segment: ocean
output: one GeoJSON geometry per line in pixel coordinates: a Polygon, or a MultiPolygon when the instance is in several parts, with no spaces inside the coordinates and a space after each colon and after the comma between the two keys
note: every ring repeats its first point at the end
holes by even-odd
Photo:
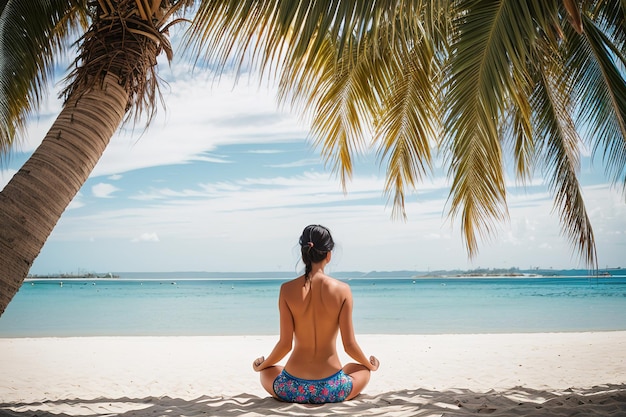
{"type": "MultiPolygon", "coordinates": [[[[38,279],[26,281],[0,318],[0,337],[40,337],[157,335],[278,335],[277,296],[282,279],[238,279],[234,278],[180,279],[173,277],[165,279],[38,279]]],[[[432,278],[391,278],[346,279],[353,291],[355,332],[363,334],[454,334],[595,331],[626,330],[626,275],[609,277],[546,277],[432,278]]]]}

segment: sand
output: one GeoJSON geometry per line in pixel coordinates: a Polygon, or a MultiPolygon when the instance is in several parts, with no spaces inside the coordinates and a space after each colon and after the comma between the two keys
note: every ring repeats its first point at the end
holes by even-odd
{"type": "Polygon", "coordinates": [[[496,416],[596,416],[611,417],[626,416],[626,331],[615,332],[455,335],[360,335],[358,339],[366,353],[376,355],[382,363],[362,395],[349,402],[316,406],[281,403],[271,398],[262,390],[251,364],[255,357],[268,354],[276,340],[275,336],[129,337],[33,338],[0,339],[0,415],[17,416],[289,416],[463,416],[481,414],[496,416]]]}

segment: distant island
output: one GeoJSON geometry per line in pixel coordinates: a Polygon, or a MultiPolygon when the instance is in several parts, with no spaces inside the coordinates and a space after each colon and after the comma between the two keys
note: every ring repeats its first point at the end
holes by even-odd
{"type": "MultiPolygon", "coordinates": [[[[586,269],[551,269],[534,268],[522,269],[514,267],[512,268],[480,268],[465,270],[431,270],[427,271],[407,270],[381,271],[330,271],[331,275],[339,279],[366,279],[403,278],[412,279],[447,278],[489,278],[494,277],[515,278],[536,277],[540,278],[577,277],[601,277],[626,276],[626,268],[618,267],[608,268],[602,268],[595,271],[586,269]]],[[[87,272],[44,274],[29,274],[26,279],[114,279],[118,278],[127,279],[273,279],[292,279],[301,272],[295,271],[267,271],[253,272],[247,271],[237,272],[186,271],[130,272],[101,273],[87,272]]]]}
{"type": "Polygon", "coordinates": [[[91,279],[111,279],[120,278],[120,275],[109,273],[100,274],[96,273],[61,273],[57,274],[42,274],[44,275],[36,274],[29,274],[26,279],[91,279]]]}
{"type": "MultiPolygon", "coordinates": [[[[515,267],[511,268],[478,268],[470,270],[440,271],[435,271],[424,273],[415,277],[428,278],[466,278],[489,277],[509,277],[513,278],[518,277],[547,277],[569,275],[574,270],[543,270],[537,269],[521,270],[518,268],[515,267]]],[[[589,271],[585,270],[577,270],[571,275],[589,274],[589,271]]]]}

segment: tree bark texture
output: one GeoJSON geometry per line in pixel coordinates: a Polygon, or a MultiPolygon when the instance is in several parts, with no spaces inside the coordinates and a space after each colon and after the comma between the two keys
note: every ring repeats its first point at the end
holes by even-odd
{"type": "Polygon", "coordinates": [[[129,93],[119,85],[117,77],[108,74],[102,83],[98,83],[86,91],[74,91],[67,101],[63,109],[40,145],[29,159],[15,175],[0,194],[0,316],[7,306],[22,284],[32,265],[62,214],[89,176],[124,117],[129,99],[129,93]]]}

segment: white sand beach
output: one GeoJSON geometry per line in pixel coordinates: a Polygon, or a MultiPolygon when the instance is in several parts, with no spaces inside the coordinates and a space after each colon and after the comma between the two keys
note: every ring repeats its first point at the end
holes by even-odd
{"type": "Polygon", "coordinates": [[[353,416],[463,416],[487,413],[493,416],[594,416],[611,417],[626,416],[626,331],[613,332],[517,334],[444,335],[360,335],[358,339],[366,353],[376,355],[382,364],[361,396],[349,402],[317,406],[280,403],[271,398],[262,390],[251,364],[256,356],[267,355],[276,340],[275,336],[129,337],[29,338],[0,339],[0,415],[17,416],[312,416],[340,415],[353,416]]]}

